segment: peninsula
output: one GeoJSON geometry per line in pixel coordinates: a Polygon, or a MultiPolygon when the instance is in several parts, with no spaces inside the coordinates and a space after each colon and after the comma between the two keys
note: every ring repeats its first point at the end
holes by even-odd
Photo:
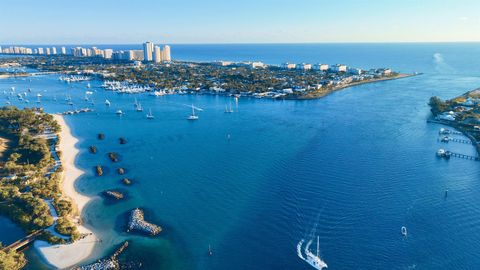
{"type": "Polygon", "coordinates": [[[303,63],[299,64],[285,63],[281,65],[268,65],[261,62],[231,62],[223,61],[198,63],[198,62],[173,61],[153,62],[132,61],[121,59],[107,59],[100,57],[81,57],[70,55],[53,55],[47,56],[40,55],[33,57],[21,57],[0,59],[0,64],[17,65],[33,69],[43,73],[56,72],[66,74],[61,79],[67,82],[91,79],[95,78],[104,81],[103,87],[107,90],[123,93],[132,93],[150,92],[155,95],[176,94],[206,94],[242,96],[260,98],[285,99],[310,99],[323,97],[335,91],[362,84],[409,77],[417,74],[404,74],[394,71],[389,68],[375,68],[366,70],[341,64],[330,65],[326,64],[311,64],[303,63]]]}

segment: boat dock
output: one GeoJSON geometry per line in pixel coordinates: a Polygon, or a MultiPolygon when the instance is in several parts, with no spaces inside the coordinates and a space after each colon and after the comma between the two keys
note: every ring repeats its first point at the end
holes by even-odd
{"type": "Polygon", "coordinates": [[[466,144],[473,144],[471,140],[457,138],[445,136],[445,137],[438,139],[442,142],[448,143],[449,142],[454,142],[466,144]]]}
{"type": "Polygon", "coordinates": [[[448,156],[452,157],[466,159],[470,160],[479,161],[480,161],[480,157],[476,156],[467,155],[453,152],[448,151],[447,150],[446,155],[450,155],[448,156]]]}

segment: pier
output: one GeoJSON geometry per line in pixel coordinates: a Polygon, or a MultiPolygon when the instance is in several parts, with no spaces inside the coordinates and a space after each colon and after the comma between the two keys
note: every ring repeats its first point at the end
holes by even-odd
{"type": "Polygon", "coordinates": [[[451,157],[466,159],[476,161],[480,161],[480,157],[476,156],[474,156],[463,154],[447,151],[446,154],[447,155],[451,157]]]}
{"type": "Polygon", "coordinates": [[[445,136],[447,137],[444,137],[440,139],[438,139],[442,142],[448,143],[449,142],[454,142],[466,144],[473,144],[471,140],[456,138],[445,136]]]}
{"type": "Polygon", "coordinates": [[[13,243],[3,248],[2,250],[14,250],[16,251],[28,245],[34,241],[35,241],[37,237],[41,235],[43,231],[43,229],[35,231],[21,239],[20,239],[13,243]]]}

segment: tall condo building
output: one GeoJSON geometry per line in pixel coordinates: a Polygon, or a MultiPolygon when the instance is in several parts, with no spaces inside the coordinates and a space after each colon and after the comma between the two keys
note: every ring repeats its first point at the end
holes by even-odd
{"type": "Polygon", "coordinates": [[[153,59],[154,44],[151,42],[147,42],[143,44],[144,57],[144,61],[152,61],[153,59]]]}
{"type": "Polygon", "coordinates": [[[43,48],[39,47],[41,48],[38,48],[38,54],[44,54],[44,52],[43,48]]]}
{"type": "Polygon", "coordinates": [[[160,63],[162,60],[162,52],[159,46],[155,46],[154,49],[154,62],[156,63],[160,63]]]}
{"type": "Polygon", "coordinates": [[[109,59],[111,59],[113,54],[113,50],[111,49],[105,49],[104,52],[104,58],[109,59]]]}
{"type": "Polygon", "coordinates": [[[65,47],[61,47],[61,54],[65,55],[66,53],[66,48],[65,47]]]}
{"type": "Polygon", "coordinates": [[[169,45],[165,45],[164,48],[164,56],[162,60],[165,61],[171,61],[170,47],[169,45]]]}
{"type": "Polygon", "coordinates": [[[46,49],[46,55],[50,55],[50,49],[48,46],[46,49]]]}
{"type": "Polygon", "coordinates": [[[56,55],[57,53],[56,47],[52,47],[51,51],[52,53],[52,54],[56,55]]]}

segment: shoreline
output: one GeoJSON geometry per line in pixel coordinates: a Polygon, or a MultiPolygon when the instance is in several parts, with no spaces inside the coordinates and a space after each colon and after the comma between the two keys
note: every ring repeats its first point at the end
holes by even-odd
{"type": "Polygon", "coordinates": [[[348,88],[360,85],[373,83],[385,81],[395,80],[407,78],[416,76],[421,75],[421,73],[417,74],[409,74],[401,73],[395,76],[379,78],[369,80],[365,81],[353,82],[346,85],[343,85],[338,87],[334,87],[325,92],[319,93],[308,93],[308,94],[290,98],[290,99],[295,100],[304,100],[319,99],[329,95],[337,91],[339,91],[348,88]]]}
{"type": "Polygon", "coordinates": [[[457,130],[460,132],[466,137],[472,141],[472,146],[476,149],[477,155],[479,155],[480,157],[480,145],[478,141],[476,140],[474,136],[473,136],[462,128],[461,126],[456,123],[452,123],[447,121],[437,120],[432,117],[428,119],[427,118],[427,123],[433,123],[447,126],[457,130]]]}
{"type": "Polygon", "coordinates": [[[80,194],[75,188],[75,182],[84,172],[75,166],[75,158],[79,153],[79,149],[74,146],[78,143],[78,139],[72,135],[70,128],[66,123],[62,115],[53,115],[55,120],[61,127],[59,149],[62,151],[61,160],[63,168],[61,184],[61,188],[64,195],[70,199],[74,207],[74,220],[77,226],[79,233],[88,235],[87,236],[70,244],[60,245],[51,245],[44,241],[37,240],[34,244],[35,249],[44,260],[48,264],[56,268],[62,269],[74,266],[91,256],[98,238],[93,232],[81,224],[81,215],[84,208],[93,198],[80,194]]]}

